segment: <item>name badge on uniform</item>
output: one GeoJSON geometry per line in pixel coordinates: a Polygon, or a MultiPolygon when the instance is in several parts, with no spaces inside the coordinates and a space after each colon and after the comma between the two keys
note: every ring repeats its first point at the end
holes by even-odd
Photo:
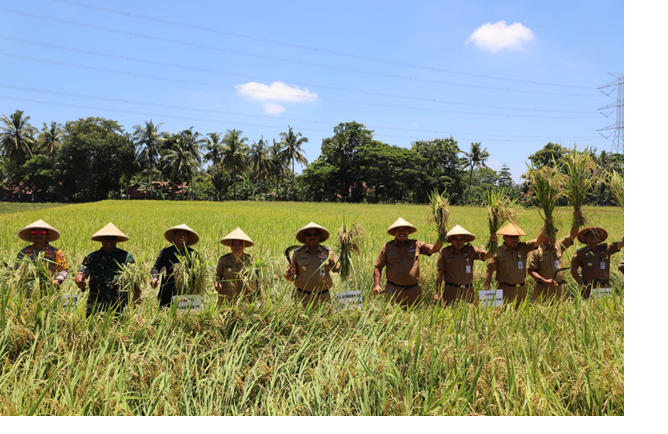
{"type": "Polygon", "coordinates": [[[523,269],[523,264],[522,262],[518,262],[518,269],[521,270],[523,269]]]}
{"type": "Polygon", "coordinates": [[[416,249],[410,249],[409,248],[408,253],[415,253],[416,251],[416,249]]]}
{"type": "Polygon", "coordinates": [[[601,270],[605,270],[605,262],[601,262],[600,264],[600,268],[601,270]]]}
{"type": "Polygon", "coordinates": [[[470,265],[466,265],[466,272],[467,274],[471,274],[471,267],[470,265]]]}
{"type": "Polygon", "coordinates": [[[554,268],[556,269],[560,268],[560,265],[559,260],[555,260],[554,263],[554,268]]]}

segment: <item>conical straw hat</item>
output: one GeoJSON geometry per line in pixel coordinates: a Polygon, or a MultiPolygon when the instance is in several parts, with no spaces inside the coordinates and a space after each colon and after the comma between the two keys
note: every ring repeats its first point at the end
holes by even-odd
{"type": "Polygon", "coordinates": [[[466,242],[470,242],[476,239],[476,236],[465,229],[459,225],[457,225],[451,229],[447,232],[447,236],[449,237],[454,236],[465,236],[466,238],[466,242]]]}
{"type": "Polygon", "coordinates": [[[584,237],[587,233],[591,232],[596,234],[599,238],[599,242],[603,242],[607,239],[608,235],[607,231],[605,229],[598,227],[589,227],[583,229],[578,233],[577,238],[581,243],[586,244],[584,237]]]}
{"type": "Polygon", "coordinates": [[[174,232],[178,230],[184,230],[190,232],[190,236],[187,245],[189,246],[196,245],[199,241],[199,235],[195,231],[190,228],[184,223],[183,224],[166,229],[163,234],[165,238],[168,242],[173,243],[174,236],[174,232]]]}
{"type": "Polygon", "coordinates": [[[44,221],[40,219],[41,220],[36,221],[20,230],[18,233],[19,238],[25,241],[29,242],[33,242],[31,230],[36,229],[45,229],[48,231],[46,241],[49,242],[54,241],[59,239],[61,235],[60,232],[44,221]]]}
{"type": "Polygon", "coordinates": [[[111,222],[95,233],[91,238],[91,240],[96,241],[102,241],[102,238],[108,236],[113,236],[117,237],[117,242],[124,242],[129,240],[129,237],[127,236],[121,231],[111,222]]]}
{"type": "Polygon", "coordinates": [[[413,234],[413,233],[417,232],[417,228],[413,225],[402,218],[400,217],[388,228],[387,233],[390,235],[394,236],[394,230],[399,227],[408,227],[409,229],[409,234],[413,234]]]}
{"type": "Polygon", "coordinates": [[[247,234],[245,234],[238,226],[237,228],[224,237],[220,240],[221,244],[227,246],[231,246],[231,240],[239,240],[243,242],[245,247],[249,247],[254,245],[254,243],[247,234]]]}
{"type": "Polygon", "coordinates": [[[299,230],[297,232],[295,237],[300,243],[305,244],[306,240],[305,239],[305,232],[310,229],[319,229],[321,234],[319,240],[321,243],[327,240],[330,236],[330,232],[325,228],[313,222],[311,222],[299,230]]]}
{"type": "Polygon", "coordinates": [[[517,225],[513,223],[508,223],[508,224],[499,230],[497,232],[498,235],[517,236],[526,236],[526,233],[517,225]]]}

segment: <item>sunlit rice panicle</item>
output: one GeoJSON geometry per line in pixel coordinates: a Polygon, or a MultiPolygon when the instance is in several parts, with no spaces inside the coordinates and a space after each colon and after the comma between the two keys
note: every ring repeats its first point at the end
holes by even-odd
{"type": "Polygon", "coordinates": [[[114,277],[114,282],[118,287],[119,293],[124,294],[129,297],[140,294],[140,288],[145,279],[143,274],[141,273],[136,264],[132,263],[128,264],[124,264],[120,266],[122,271],[114,277]]]}
{"type": "Polygon", "coordinates": [[[186,253],[181,259],[181,261],[174,264],[172,271],[176,289],[176,293],[181,294],[191,294],[204,295],[206,292],[206,280],[207,268],[203,261],[197,256],[186,253]]]}
{"type": "Polygon", "coordinates": [[[445,194],[446,193],[440,194],[435,190],[429,194],[429,200],[430,200],[427,211],[429,216],[429,221],[435,223],[437,227],[437,231],[439,232],[439,237],[443,242],[447,242],[447,237],[440,234],[440,231],[447,230],[450,219],[450,214],[449,203],[445,194]]]}
{"type": "Polygon", "coordinates": [[[621,174],[613,170],[608,175],[608,184],[612,194],[616,201],[619,206],[623,209],[624,207],[624,176],[623,171],[621,174]]]}
{"type": "MultiPolygon", "coordinates": [[[[504,189],[498,190],[490,190],[487,197],[488,225],[490,231],[490,235],[495,235],[505,222],[516,222],[516,214],[511,202],[506,195],[504,189]]],[[[487,250],[494,254],[498,253],[498,248],[497,243],[487,242],[487,250]]]]}
{"type": "MultiPolygon", "coordinates": [[[[568,152],[563,161],[564,185],[564,196],[568,198],[575,211],[581,210],[586,198],[590,193],[597,182],[597,166],[587,149],[581,152],[575,147],[568,152]]],[[[584,214],[580,219],[576,218],[575,224],[582,226],[586,226],[586,220],[584,214]]]]}
{"type": "Polygon", "coordinates": [[[339,274],[342,279],[347,279],[354,270],[352,259],[352,254],[360,254],[360,246],[365,237],[365,232],[363,226],[357,221],[350,223],[349,224],[344,217],[342,225],[338,230],[338,236],[337,241],[339,253],[340,266],[339,274]]]}
{"type": "MultiPolygon", "coordinates": [[[[547,166],[537,169],[531,168],[527,171],[531,190],[539,202],[542,211],[541,216],[544,219],[553,219],[554,212],[559,200],[563,195],[564,177],[557,169],[547,166]]],[[[548,237],[552,239],[556,238],[556,230],[553,224],[548,224],[546,228],[546,233],[548,237]]]]}

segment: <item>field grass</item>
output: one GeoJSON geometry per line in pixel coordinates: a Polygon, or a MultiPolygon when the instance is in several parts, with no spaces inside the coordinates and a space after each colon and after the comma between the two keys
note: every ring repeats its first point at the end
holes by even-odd
{"type": "MultiPolygon", "coordinates": [[[[100,247],[89,237],[111,220],[132,239],[119,245],[133,254],[146,277],[141,303],[116,320],[108,314],[86,319],[83,308],[71,313],[62,309],[57,293],[27,302],[13,285],[9,268],[0,277],[0,414],[81,415],[465,415],[624,415],[624,325],[623,277],[615,270],[624,253],[613,256],[612,281],[617,294],[606,299],[583,301],[576,299],[556,305],[525,304],[519,308],[482,309],[462,303],[446,310],[428,304],[407,312],[371,295],[373,262],[382,244],[390,239],[384,230],[400,216],[419,227],[415,237],[432,244],[438,233],[428,222],[427,206],[278,203],[200,203],[135,201],[107,202],[41,208],[0,215],[0,251],[6,263],[25,245],[16,235],[20,229],[40,217],[61,231],[63,237],[53,244],[64,250],[73,272],[86,254],[100,247]],[[160,249],[167,246],[161,231],[184,222],[200,234],[201,241],[196,247],[212,273],[218,256],[229,251],[218,240],[239,225],[256,243],[246,251],[258,258],[263,300],[230,304],[217,311],[212,300],[200,314],[160,310],[148,282],[150,269],[160,249]],[[361,221],[368,237],[360,255],[353,258],[356,269],[348,281],[335,280],[335,291],[361,289],[365,296],[364,308],[338,312],[326,306],[307,310],[292,301],[292,286],[281,277],[287,263],[282,251],[295,242],[294,232],[312,220],[335,233],[344,218],[361,221]]],[[[488,239],[485,208],[451,207],[451,225],[460,224],[479,237],[473,243],[482,248],[488,239]]],[[[615,208],[584,208],[590,223],[608,229],[611,242],[623,237],[623,211],[615,208]]],[[[428,300],[434,293],[437,257],[421,257],[421,282],[428,300]]],[[[533,239],[542,224],[537,210],[519,210],[519,224],[533,239]]],[[[556,210],[555,226],[567,235],[572,216],[570,208],[556,210]]],[[[481,288],[485,264],[476,263],[477,285],[481,288]]],[[[60,291],[78,292],[71,275],[60,291]]],[[[568,250],[566,264],[579,244],[568,250]]]]}

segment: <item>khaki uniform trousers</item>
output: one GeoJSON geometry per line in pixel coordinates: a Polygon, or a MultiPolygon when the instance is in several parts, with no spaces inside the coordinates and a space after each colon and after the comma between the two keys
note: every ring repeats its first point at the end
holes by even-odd
{"type": "Polygon", "coordinates": [[[592,291],[592,289],[597,288],[603,288],[610,287],[609,281],[598,280],[594,280],[586,283],[582,289],[582,296],[584,300],[590,298],[592,291]]]}
{"type": "Polygon", "coordinates": [[[534,301],[540,300],[541,301],[550,301],[561,300],[565,298],[566,292],[565,285],[562,281],[562,283],[556,286],[546,286],[541,283],[536,283],[533,290],[532,299],[534,301]]]}
{"type": "Polygon", "coordinates": [[[405,309],[413,306],[422,301],[422,290],[419,284],[408,288],[402,288],[387,282],[385,286],[385,295],[388,300],[391,300],[401,305],[405,309]]]}
{"type": "Polygon", "coordinates": [[[512,303],[514,300],[517,308],[526,298],[527,296],[527,287],[525,282],[520,286],[515,285],[511,285],[504,283],[499,282],[499,289],[503,289],[503,299],[504,303],[512,303]]]}
{"type": "Polygon", "coordinates": [[[444,282],[442,291],[440,295],[440,303],[446,306],[451,305],[457,300],[464,302],[471,303],[476,303],[477,301],[476,292],[472,284],[467,287],[461,288],[461,285],[453,286],[449,284],[444,282]]]}
{"type": "Polygon", "coordinates": [[[310,304],[314,305],[319,304],[329,304],[331,299],[330,292],[329,290],[325,290],[320,292],[316,294],[310,293],[296,288],[295,295],[295,299],[299,300],[302,304],[305,307],[310,304]]]}

